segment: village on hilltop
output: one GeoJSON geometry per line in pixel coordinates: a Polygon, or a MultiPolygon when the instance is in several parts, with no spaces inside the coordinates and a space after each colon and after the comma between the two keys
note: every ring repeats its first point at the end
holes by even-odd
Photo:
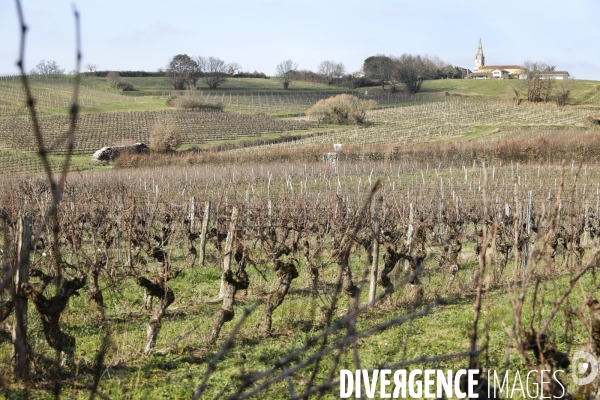
{"type": "MultiPolygon", "coordinates": [[[[468,71],[465,77],[467,79],[527,79],[527,72],[525,67],[518,65],[485,65],[485,57],[483,53],[481,39],[480,39],[477,53],[475,57],[475,62],[473,71],[468,71]]],[[[570,75],[567,71],[560,71],[551,70],[538,72],[540,79],[556,79],[560,80],[569,79],[570,75]]]]}

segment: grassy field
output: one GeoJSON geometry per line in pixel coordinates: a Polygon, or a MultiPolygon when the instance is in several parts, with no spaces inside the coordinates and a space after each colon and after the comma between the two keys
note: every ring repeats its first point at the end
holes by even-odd
{"type": "MultiPolygon", "coordinates": [[[[105,77],[81,76],[81,84],[83,88],[111,94],[121,94],[133,96],[144,96],[148,95],[153,96],[161,92],[177,92],[167,77],[122,77],[121,80],[131,82],[135,88],[135,92],[123,93],[118,89],[110,86],[105,77]]],[[[208,91],[262,92],[283,91],[282,83],[277,78],[272,77],[267,79],[253,78],[230,78],[216,89],[209,89],[200,79],[197,83],[197,90],[208,91]]],[[[298,81],[295,81],[286,92],[313,91],[321,92],[326,91],[336,92],[349,90],[334,85],[330,86],[325,84],[321,84],[298,81]]],[[[33,83],[56,86],[72,84],[73,77],[62,76],[47,80],[34,80],[33,83]]],[[[18,79],[13,81],[19,83],[18,79]]]]}
{"type": "MultiPolygon", "coordinates": [[[[492,99],[512,99],[515,97],[514,88],[520,92],[522,98],[524,93],[524,81],[514,79],[502,80],[483,80],[461,79],[441,79],[437,80],[424,81],[422,88],[421,93],[438,98],[446,95],[446,92],[451,95],[457,95],[479,99],[483,98],[492,99]]],[[[573,80],[568,82],[572,85],[570,103],[574,105],[590,102],[594,104],[600,104],[600,83],[597,81],[581,80],[573,80]]],[[[381,91],[380,86],[367,89],[372,92],[381,91]]],[[[401,93],[406,93],[403,87],[399,86],[401,93]]]]}
{"type": "MultiPolygon", "coordinates": [[[[114,347],[106,361],[107,369],[101,382],[100,391],[109,398],[132,399],[186,399],[197,386],[211,359],[222,343],[213,346],[204,344],[213,316],[221,307],[210,300],[216,296],[221,274],[215,266],[185,271],[169,285],[178,297],[164,320],[157,352],[147,357],[141,352],[145,339],[145,316],[139,287],[132,281],[120,286],[118,293],[107,289],[107,302],[111,310],[106,322],[111,326],[114,347]]],[[[457,280],[457,290],[448,295],[441,295],[436,288],[443,287],[446,279],[444,272],[435,269],[435,253],[432,253],[424,278],[429,288],[425,296],[425,304],[434,306],[427,315],[408,324],[399,325],[362,340],[359,346],[361,367],[369,369],[417,358],[425,354],[432,356],[461,352],[468,350],[474,292],[468,286],[475,259],[471,249],[461,256],[461,270],[457,280]]],[[[272,338],[264,339],[256,333],[255,326],[259,323],[260,310],[251,315],[236,338],[234,347],[222,361],[209,381],[208,392],[210,398],[216,398],[221,391],[228,392],[238,384],[242,374],[265,369],[313,336],[324,326],[324,305],[321,300],[307,295],[310,278],[304,273],[294,284],[284,303],[274,314],[274,323],[277,327],[272,338]]],[[[82,375],[72,378],[63,390],[65,397],[87,399],[88,391],[82,386],[89,382],[85,372],[93,365],[95,352],[99,348],[104,332],[90,320],[89,301],[84,296],[73,299],[62,321],[78,339],[77,362],[82,375]]],[[[492,369],[501,370],[506,356],[505,344],[509,341],[513,310],[505,287],[500,285],[491,288],[488,301],[493,304],[485,318],[488,329],[483,325],[479,333],[484,338],[489,331],[488,350],[482,357],[492,369]]],[[[407,288],[398,290],[391,307],[382,306],[361,316],[357,322],[357,331],[364,331],[388,321],[410,307],[407,288]]],[[[586,333],[582,325],[567,334],[559,328],[566,323],[562,314],[553,325],[559,350],[566,351],[569,345],[572,352],[584,348],[586,333]]],[[[268,284],[257,273],[251,273],[252,288],[236,302],[236,308],[249,307],[268,292],[268,284]]],[[[433,363],[414,363],[410,368],[458,369],[464,365],[464,358],[433,363]]],[[[262,395],[272,399],[288,399],[289,395],[287,383],[281,382],[262,395]]],[[[46,351],[38,323],[31,324],[30,342],[37,343],[36,348],[51,357],[53,353],[46,351]]],[[[570,278],[565,275],[556,281],[544,283],[542,287],[548,292],[564,293],[570,278]]],[[[526,367],[517,350],[512,350],[509,367],[512,371],[526,367]]],[[[363,275],[366,267],[366,257],[357,255],[353,262],[353,270],[357,276],[363,275]]],[[[352,354],[346,352],[341,359],[337,369],[354,369],[352,354]]],[[[348,305],[344,299],[339,306],[337,318],[343,317],[348,305]]],[[[2,345],[0,351],[4,360],[10,357],[10,346],[2,345]]],[[[333,367],[333,356],[323,361],[323,371],[333,367]]],[[[595,284],[587,279],[582,282],[582,290],[590,290],[595,284]]],[[[359,281],[363,288],[362,303],[366,302],[367,280],[359,281]]],[[[225,338],[230,332],[230,328],[240,319],[238,315],[222,333],[225,338]]],[[[52,398],[51,394],[38,391],[35,398],[52,398]]],[[[295,386],[302,387],[301,376],[292,380],[295,386]]],[[[338,398],[334,392],[323,397],[327,399],[338,398]]],[[[550,312],[546,309],[540,318],[547,318],[550,312]]],[[[34,322],[37,316],[32,312],[29,319],[34,322]]],[[[573,302],[581,301],[580,296],[574,295],[573,302]]],[[[510,265],[506,272],[509,276],[513,270],[510,265]]],[[[318,378],[327,379],[323,372],[318,378]]]]}
{"type": "MultiPolygon", "coordinates": [[[[271,77],[267,79],[255,78],[230,78],[215,90],[236,91],[249,91],[258,92],[283,91],[282,83],[276,77],[271,77]]],[[[167,78],[147,78],[149,77],[137,78],[133,78],[121,78],[124,80],[129,81],[134,84],[134,87],[139,88],[140,94],[144,95],[144,92],[174,91],[174,87],[167,78]]],[[[339,87],[307,82],[296,81],[291,84],[288,90],[292,92],[301,91],[340,91],[339,87]]],[[[96,84],[101,85],[106,82],[104,78],[100,78],[86,77],[86,81],[94,82],[96,84]]],[[[197,90],[212,90],[200,79],[197,83],[197,90]]]]}

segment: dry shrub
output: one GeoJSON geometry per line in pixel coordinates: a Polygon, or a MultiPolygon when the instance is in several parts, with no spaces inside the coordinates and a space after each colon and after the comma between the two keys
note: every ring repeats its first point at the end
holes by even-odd
{"type": "Polygon", "coordinates": [[[170,107],[174,107],[179,109],[196,110],[208,110],[223,111],[223,103],[219,102],[213,103],[204,103],[199,99],[187,96],[175,95],[168,97],[166,105],[170,107]]]}
{"type": "Polygon", "coordinates": [[[125,81],[120,81],[116,83],[116,87],[122,91],[133,91],[135,90],[133,85],[131,82],[125,81]]]}
{"type": "Polygon", "coordinates": [[[592,126],[596,126],[600,125],[600,115],[590,115],[584,119],[584,124],[587,125],[592,126]]]}
{"type": "Polygon", "coordinates": [[[317,118],[319,122],[340,125],[348,125],[352,124],[357,125],[362,124],[366,122],[366,111],[374,107],[378,103],[373,100],[361,100],[354,96],[346,94],[342,94],[320,100],[313,106],[307,110],[307,115],[317,118]]]}
{"type": "MultiPolygon", "coordinates": [[[[586,160],[586,162],[598,162],[600,151],[600,137],[595,131],[566,131],[553,133],[538,131],[515,137],[508,136],[492,141],[478,141],[474,142],[464,141],[459,141],[448,143],[415,144],[411,146],[396,146],[391,154],[391,159],[428,163],[445,162],[472,163],[473,160],[486,159],[490,161],[517,162],[559,162],[563,160],[586,160]]],[[[377,152],[384,154],[384,147],[372,146],[370,157],[362,157],[361,159],[377,160],[377,152]]],[[[344,157],[347,160],[357,156],[350,145],[344,145],[344,152],[349,153],[344,157]]]]}
{"type": "Polygon", "coordinates": [[[150,147],[155,150],[162,151],[173,151],[182,144],[182,138],[181,133],[178,132],[171,126],[158,125],[151,129],[150,136],[150,147]]]}

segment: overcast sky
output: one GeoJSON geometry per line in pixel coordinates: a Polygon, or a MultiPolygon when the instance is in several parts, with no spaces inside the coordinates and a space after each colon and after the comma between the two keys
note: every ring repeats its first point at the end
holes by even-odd
{"type": "MultiPolygon", "coordinates": [[[[348,72],[359,71],[364,58],[380,53],[398,55],[405,53],[434,55],[452,64],[472,69],[479,39],[481,37],[487,65],[520,64],[527,60],[544,61],[580,79],[600,79],[600,0],[506,0],[502,1],[428,0],[376,0],[366,1],[344,0],[243,0],[203,1],[181,0],[78,0],[22,0],[26,21],[30,28],[27,43],[26,69],[30,71],[41,59],[54,60],[68,71],[74,69],[74,24],[71,6],[76,5],[81,14],[84,63],[97,64],[100,70],[137,70],[154,71],[166,65],[169,58],[179,53],[218,57],[227,62],[237,61],[247,71],[258,71],[273,74],[278,63],[287,59],[295,60],[301,69],[316,70],[319,62],[328,59],[344,63],[348,72]]],[[[14,0],[0,0],[0,74],[17,74],[19,30],[14,0]]]]}

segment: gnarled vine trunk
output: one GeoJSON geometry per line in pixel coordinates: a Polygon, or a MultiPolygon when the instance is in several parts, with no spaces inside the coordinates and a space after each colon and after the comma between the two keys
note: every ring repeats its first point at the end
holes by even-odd
{"type": "Polygon", "coordinates": [[[105,319],[103,295],[101,290],[99,286],[99,276],[101,264],[95,263],[91,265],[89,272],[90,281],[89,284],[89,294],[92,301],[93,306],[92,306],[94,317],[100,324],[103,324],[105,319]]]}
{"type": "Polygon", "coordinates": [[[166,312],[167,307],[174,302],[175,298],[173,291],[167,287],[165,281],[155,282],[143,277],[139,277],[137,283],[145,289],[145,294],[149,297],[156,297],[160,299],[158,306],[154,310],[147,327],[147,340],[143,353],[148,354],[152,353],[155,347],[157,338],[160,331],[162,318],[166,312]]]}
{"type": "Polygon", "coordinates": [[[383,302],[384,299],[389,303],[391,303],[391,296],[394,292],[394,285],[389,277],[389,276],[396,266],[401,260],[405,259],[406,248],[404,247],[400,249],[400,251],[395,250],[391,245],[387,245],[383,258],[384,263],[383,268],[380,273],[378,280],[378,284],[383,287],[384,291],[381,297],[383,302]]]}
{"type": "Polygon", "coordinates": [[[237,291],[247,289],[249,282],[245,273],[244,267],[240,265],[240,270],[237,272],[238,280],[234,279],[234,274],[232,270],[225,270],[223,274],[223,299],[222,308],[217,313],[209,334],[208,341],[209,343],[213,343],[217,340],[223,325],[233,319],[235,314],[234,307],[235,295],[237,291]],[[241,274],[239,271],[244,271],[241,274]]]}
{"type": "Polygon", "coordinates": [[[27,298],[33,302],[41,318],[44,333],[47,341],[50,346],[62,355],[61,365],[72,365],[76,342],[75,338],[62,331],[60,325],[60,315],[65,308],[71,296],[78,295],[77,291],[83,287],[86,283],[86,277],[82,277],[69,280],[64,280],[59,290],[58,294],[48,299],[40,292],[35,291],[29,283],[23,283],[21,287],[23,293],[27,298]]]}
{"type": "Polygon", "coordinates": [[[285,263],[277,259],[274,266],[277,276],[272,288],[273,290],[266,300],[258,330],[263,336],[271,336],[272,320],[272,314],[277,307],[282,303],[290,287],[292,280],[298,277],[298,272],[293,262],[285,263]]]}

